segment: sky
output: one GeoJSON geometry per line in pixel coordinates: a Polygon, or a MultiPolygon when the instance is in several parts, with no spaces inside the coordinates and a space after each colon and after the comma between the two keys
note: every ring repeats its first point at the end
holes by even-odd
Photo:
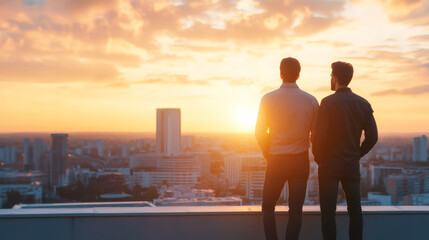
{"type": "Polygon", "coordinates": [[[301,75],[297,82],[300,88],[312,94],[319,100],[332,93],[329,88],[332,62],[340,60],[353,63],[355,74],[350,86],[353,91],[371,102],[380,133],[429,132],[429,0],[284,0],[224,0],[137,0],[131,1],[109,0],[14,0],[0,2],[0,132],[74,132],[78,131],[135,132],[154,132],[156,125],[156,108],[182,108],[182,132],[253,132],[261,96],[280,87],[279,65],[282,58],[291,56],[299,60],[302,68],[301,75]]]}

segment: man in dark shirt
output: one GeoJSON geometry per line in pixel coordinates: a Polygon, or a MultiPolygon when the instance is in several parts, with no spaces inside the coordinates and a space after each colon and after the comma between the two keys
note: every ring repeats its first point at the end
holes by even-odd
{"type": "Polygon", "coordinates": [[[334,62],[331,66],[332,70],[331,77],[331,88],[335,93],[323,99],[321,102],[316,123],[313,146],[313,153],[316,161],[319,166],[319,188],[320,202],[322,217],[322,231],[324,240],[336,239],[336,227],[335,218],[336,204],[338,189],[338,183],[340,182],[345,193],[347,202],[347,207],[350,219],[349,232],[350,239],[362,239],[363,224],[360,197],[360,168],[359,161],[361,157],[368,153],[377,141],[378,137],[376,122],[373,116],[373,111],[370,104],[363,98],[355,94],[347,87],[353,76],[353,68],[351,64],[343,62],[334,62]],[[361,145],[360,142],[363,130],[365,134],[365,138],[361,145]]]}

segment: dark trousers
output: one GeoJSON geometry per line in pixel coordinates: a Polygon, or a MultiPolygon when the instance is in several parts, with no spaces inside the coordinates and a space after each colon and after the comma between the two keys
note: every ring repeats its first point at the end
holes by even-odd
{"type": "Polygon", "coordinates": [[[360,176],[341,176],[341,177],[324,174],[319,168],[319,186],[320,204],[322,216],[322,231],[324,240],[336,240],[336,224],[335,217],[338,188],[338,184],[340,181],[346,197],[347,203],[347,208],[350,220],[349,225],[349,234],[350,240],[362,240],[363,222],[360,198],[360,176]]]}
{"type": "Polygon", "coordinates": [[[267,240],[274,240],[278,239],[274,212],[276,204],[286,181],[288,182],[289,190],[289,217],[286,232],[286,239],[291,240],[298,239],[301,227],[302,211],[302,207],[305,199],[307,183],[309,172],[309,163],[308,152],[298,154],[276,155],[269,155],[267,162],[267,166],[263,190],[263,198],[262,209],[265,235],[267,240]]]}

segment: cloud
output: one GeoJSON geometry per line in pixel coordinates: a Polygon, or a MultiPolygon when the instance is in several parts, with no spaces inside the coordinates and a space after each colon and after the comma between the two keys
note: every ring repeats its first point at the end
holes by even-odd
{"type": "Polygon", "coordinates": [[[391,89],[375,92],[371,94],[374,96],[378,96],[397,95],[406,95],[410,96],[415,95],[419,95],[429,93],[429,84],[424,84],[426,85],[421,85],[408,88],[400,89],[391,89]]]}
{"type": "Polygon", "coordinates": [[[308,41],[308,43],[321,45],[325,46],[328,45],[336,48],[339,47],[348,47],[353,45],[353,43],[339,41],[325,40],[318,40],[316,41],[308,41]]]}
{"type": "Polygon", "coordinates": [[[330,17],[332,18],[324,17],[319,17],[311,16],[311,17],[304,19],[302,23],[294,29],[294,32],[300,36],[308,36],[316,33],[321,32],[331,27],[331,26],[340,24],[344,23],[344,19],[340,17],[330,17]]]}
{"type": "Polygon", "coordinates": [[[30,60],[12,59],[8,60],[0,59],[0,69],[1,81],[33,82],[38,83],[54,83],[77,82],[86,82],[101,83],[118,81],[120,76],[119,72],[113,65],[107,64],[82,62],[72,59],[52,59],[40,61],[36,60],[30,60]]]}
{"type": "Polygon", "coordinates": [[[250,86],[254,84],[256,82],[253,79],[243,78],[239,79],[233,79],[229,80],[229,85],[232,86],[250,86]]]}
{"type": "Polygon", "coordinates": [[[328,86],[322,86],[316,89],[314,89],[314,92],[322,92],[320,93],[330,92],[331,90],[332,89],[328,86]]]}
{"type": "Polygon", "coordinates": [[[423,35],[417,35],[409,38],[409,40],[413,41],[424,42],[429,42],[429,35],[427,34],[423,35]]]}
{"type": "Polygon", "coordinates": [[[125,67],[138,67],[142,64],[142,60],[140,56],[134,54],[112,53],[108,53],[101,51],[86,51],[77,54],[77,57],[82,58],[84,58],[93,61],[111,63],[125,67]]]}
{"type": "Polygon", "coordinates": [[[419,25],[426,26],[429,22],[429,17],[428,13],[429,11],[429,0],[377,0],[382,6],[384,11],[387,15],[391,21],[398,22],[403,22],[412,25],[419,25]]]}
{"type": "Polygon", "coordinates": [[[169,74],[167,75],[148,76],[143,80],[130,83],[131,85],[144,84],[169,84],[190,85],[196,85],[205,86],[210,85],[210,82],[206,80],[190,80],[188,76],[189,75],[173,74],[169,74]]]}
{"type": "Polygon", "coordinates": [[[280,87],[278,86],[266,86],[261,89],[260,93],[265,94],[269,92],[277,89],[278,88],[280,87]]]}
{"type": "Polygon", "coordinates": [[[418,49],[411,51],[398,51],[376,50],[370,47],[361,50],[362,54],[348,57],[348,59],[357,63],[356,72],[368,76],[373,79],[377,79],[379,76],[383,76],[382,82],[386,83],[390,83],[394,85],[401,84],[406,79],[412,79],[415,84],[422,84],[426,83],[429,76],[429,69],[424,65],[429,63],[429,50],[425,49],[418,49]]]}
{"type": "MultiPolygon", "coordinates": [[[[293,1],[276,1],[272,0],[258,1],[244,1],[188,0],[177,2],[166,0],[153,1],[143,0],[124,1],[118,0],[24,0],[22,1],[0,1],[0,66],[9,68],[1,70],[9,81],[28,81],[48,83],[63,82],[96,82],[104,80],[110,82],[120,81],[123,68],[138,68],[161,61],[176,60],[190,61],[195,59],[188,56],[188,52],[209,53],[229,53],[233,51],[247,51],[259,46],[269,46],[273,43],[283,43],[284,39],[300,36],[309,36],[326,30],[345,21],[337,15],[344,10],[345,1],[323,1],[315,0],[293,1]],[[123,42],[131,48],[111,47],[111,41],[123,42]],[[168,56],[175,56],[169,60],[168,56]]],[[[207,85],[207,81],[174,78],[173,83],[207,85]]],[[[163,78],[146,79],[146,83],[167,81],[163,78]]],[[[239,81],[230,83],[234,85],[246,85],[239,81]]],[[[210,56],[212,60],[218,58],[210,56]]]]}

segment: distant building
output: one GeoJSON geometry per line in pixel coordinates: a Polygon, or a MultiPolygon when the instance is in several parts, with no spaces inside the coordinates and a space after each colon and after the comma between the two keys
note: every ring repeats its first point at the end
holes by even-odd
{"type": "Polygon", "coordinates": [[[16,161],[16,149],[14,147],[10,146],[5,146],[7,147],[2,148],[2,151],[0,151],[0,161],[3,161],[5,163],[15,163],[16,161]]]}
{"type": "Polygon", "coordinates": [[[374,205],[381,206],[390,206],[392,203],[392,198],[390,195],[386,194],[379,193],[375,192],[369,192],[368,194],[368,198],[366,199],[373,201],[377,201],[378,203],[374,205]]]}
{"type": "Polygon", "coordinates": [[[39,138],[35,138],[33,142],[33,169],[36,170],[41,170],[41,162],[42,156],[45,151],[45,146],[42,139],[39,138]]]}
{"type": "Polygon", "coordinates": [[[123,158],[125,158],[129,157],[129,146],[125,144],[123,146],[122,144],[121,154],[123,158]]]}
{"type": "Polygon", "coordinates": [[[405,172],[404,168],[398,167],[378,166],[370,165],[370,179],[371,187],[380,188],[385,188],[386,186],[386,178],[391,175],[397,175],[402,174],[405,172]]]}
{"type": "Polygon", "coordinates": [[[103,157],[104,155],[104,148],[103,141],[99,139],[99,140],[96,141],[95,145],[97,149],[98,155],[98,156],[103,157]]]}
{"type": "Polygon", "coordinates": [[[201,183],[201,179],[207,177],[210,173],[210,159],[208,153],[196,153],[188,154],[182,153],[177,155],[169,156],[161,154],[139,154],[131,156],[130,161],[130,166],[133,170],[132,176],[133,180],[133,185],[139,184],[143,187],[158,186],[165,184],[172,185],[187,185],[194,186],[201,183]]]}
{"type": "Polygon", "coordinates": [[[422,162],[427,162],[427,153],[428,149],[427,142],[427,137],[424,135],[420,136],[422,137],[418,137],[414,138],[413,147],[413,162],[421,161],[422,162]]]}
{"type": "Polygon", "coordinates": [[[89,148],[90,149],[95,147],[95,142],[94,141],[90,141],[90,139],[87,143],[87,148],[89,148]]]}
{"type": "Polygon", "coordinates": [[[5,202],[7,201],[7,193],[11,191],[16,191],[20,193],[21,197],[30,197],[34,199],[35,203],[41,203],[43,198],[43,189],[41,183],[37,182],[38,183],[27,183],[17,184],[19,183],[13,184],[0,184],[0,206],[5,202]]]}
{"type": "Polygon", "coordinates": [[[183,151],[187,151],[192,149],[194,146],[195,140],[195,136],[191,135],[186,135],[181,137],[181,148],[183,151]]]}
{"type": "Polygon", "coordinates": [[[404,198],[404,205],[424,206],[429,206],[429,193],[426,193],[422,194],[412,194],[405,197],[404,198]]]}
{"type": "Polygon", "coordinates": [[[429,193],[429,175],[419,174],[417,175],[405,175],[389,176],[386,180],[386,189],[389,194],[392,198],[392,205],[400,205],[411,204],[413,200],[409,198],[410,195],[417,194],[425,194],[429,193]]]}
{"type": "Polygon", "coordinates": [[[97,178],[97,172],[91,171],[90,169],[77,167],[79,168],[74,168],[66,169],[64,176],[63,184],[66,185],[75,185],[73,184],[81,183],[86,186],[89,184],[91,178],[97,178]]]}
{"type": "Polygon", "coordinates": [[[160,154],[174,155],[180,153],[181,129],[181,112],[179,108],[165,108],[161,109],[157,109],[156,135],[156,152],[160,154]]]}
{"type": "Polygon", "coordinates": [[[238,187],[240,183],[241,169],[241,157],[238,155],[233,155],[229,156],[224,157],[224,170],[226,178],[228,182],[228,186],[232,188],[236,188],[238,187]]]}
{"type": "Polygon", "coordinates": [[[31,143],[30,139],[26,139],[28,138],[24,139],[23,144],[24,163],[24,167],[27,169],[33,168],[31,166],[33,162],[32,159],[32,150],[31,143]]]}
{"type": "MultiPolygon", "coordinates": [[[[225,175],[229,187],[242,190],[245,194],[246,198],[251,201],[258,201],[262,200],[262,196],[263,186],[265,178],[266,161],[261,154],[233,154],[235,155],[226,156],[224,160],[224,167],[225,175]]],[[[286,182],[280,196],[279,200],[288,200],[288,188],[286,182]]]]}
{"type": "Polygon", "coordinates": [[[133,169],[132,174],[132,178],[133,186],[139,184],[140,186],[145,188],[150,187],[159,187],[163,185],[174,185],[191,186],[193,187],[200,183],[199,176],[198,172],[193,171],[189,171],[178,169],[174,171],[168,171],[157,169],[148,169],[136,168],[138,169],[133,169]]]}
{"type": "Polygon", "coordinates": [[[43,187],[44,175],[39,172],[6,172],[2,171],[4,172],[0,172],[0,207],[7,199],[7,193],[11,191],[15,191],[19,192],[22,198],[26,198],[28,200],[32,199],[37,203],[42,202],[43,192],[43,187]]]}
{"type": "Polygon", "coordinates": [[[256,155],[241,156],[241,162],[242,166],[241,173],[241,181],[240,185],[244,187],[247,199],[252,200],[262,200],[262,193],[264,181],[265,177],[266,163],[265,159],[259,154],[254,154],[256,155]]]}
{"type": "Polygon", "coordinates": [[[129,167],[132,168],[140,167],[145,168],[156,168],[158,165],[157,161],[160,155],[151,153],[149,154],[145,154],[141,153],[143,154],[136,154],[131,156],[130,158],[129,167]]]}
{"type": "Polygon", "coordinates": [[[49,184],[51,192],[54,188],[54,186],[61,184],[61,176],[65,173],[68,154],[68,149],[67,145],[68,139],[68,134],[51,134],[52,142],[52,156],[50,165],[49,184]]]}

